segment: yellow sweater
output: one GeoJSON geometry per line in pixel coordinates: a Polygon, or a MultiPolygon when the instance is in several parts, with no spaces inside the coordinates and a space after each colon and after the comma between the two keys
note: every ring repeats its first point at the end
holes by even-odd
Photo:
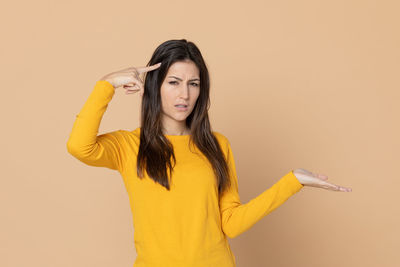
{"type": "Polygon", "coordinates": [[[220,197],[213,171],[210,164],[200,150],[194,149],[201,154],[192,153],[189,149],[189,135],[178,136],[166,135],[173,145],[177,162],[173,170],[170,191],[152,180],[146,174],[143,180],[138,178],[136,172],[136,160],[140,139],[140,127],[132,131],[119,130],[98,135],[99,126],[104,113],[115,92],[114,87],[107,81],[99,80],[75,120],[67,145],[68,152],[87,165],[110,168],[120,173],[129,196],[134,228],[134,240],[137,256],[133,267],[234,267],[236,260],[230,248],[227,237],[234,238],[249,229],[258,221],[278,207],[303,187],[291,170],[271,187],[247,203],[242,204],[240,200],[234,159],[228,139],[220,133],[214,132],[228,160],[233,187],[220,197]]]}

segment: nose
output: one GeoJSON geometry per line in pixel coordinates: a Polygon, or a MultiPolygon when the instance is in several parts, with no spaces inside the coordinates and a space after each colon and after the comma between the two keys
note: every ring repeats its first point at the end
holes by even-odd
{"type": "Polygon", "coordinates": [[[188,99],[189,97],[189,85],[185,85],[183,86],[182,86],[180,90],[180,94],[179,94],[182,99],[188,99]]]}

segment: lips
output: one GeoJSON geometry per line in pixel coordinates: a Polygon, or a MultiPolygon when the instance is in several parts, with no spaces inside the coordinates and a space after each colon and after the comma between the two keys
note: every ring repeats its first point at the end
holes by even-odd
{"type": "Polygon", "coordinates": [[[188,109],[187,105],[181,104],[177,104],[179,105],[175,105],[175,106],[178,111],[182,111],[186,112],[188,109]]]}

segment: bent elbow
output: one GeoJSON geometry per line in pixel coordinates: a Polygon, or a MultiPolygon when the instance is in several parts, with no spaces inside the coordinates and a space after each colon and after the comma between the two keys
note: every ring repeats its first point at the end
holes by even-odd
{"type": "Polygon", "coordinates": [[[66,146],[68,153],[73,154],[74,154],[75,148],[74,150],[74,146],[71,140],[72,139],[68,139],[67,144],[66,142],[66,146]]]}
{"type": "Polygon", "coordinates": [[[229,237],[231,239],[235,238],[236,236],[237,238],[237,235],[232,233],[225,233],[227,237],[229,237]]]}
{"type": "Polygon", "coordinates": [[[74,139],[70,137],[67,142],[66,145],[67,151],[72,155],[76,155],[78,153],[79,149],[77,144],[74,140],[74,139]]]}
{"type": "Polygon", "coordinates": [[[92,147],[86,147],[78,145],[78,144],[71,139],[69,139],[66,144],[67,152],[76,158],[84,158],[88,156],[92,150],[91,151],[92,147]]]}
{"type": "Polygon", "coordinates": [[[240,232],[239,232],[234,229],[229,229],[229,227],[223,227],[223,231],[225,235],[231,239],[232,239],[238,236],[239,234],[240,236],[240,232]]]}

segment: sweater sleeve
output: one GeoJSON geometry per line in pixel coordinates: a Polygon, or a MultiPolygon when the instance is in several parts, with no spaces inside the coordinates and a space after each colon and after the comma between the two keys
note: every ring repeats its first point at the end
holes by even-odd
{"type": "Polygon", "coordinates": [[[99,135],[98,132],[101,120],[115,92],[113,85],[107,81],[100,80],[96,82],[93,90],[80,112],[76,117],[74,124],[67,143],[67,149],[70,154],[87,165],[101,167],[106,167],[115,170],[122,170],[122,159],[123,153],[121,144],[123,141],[123,131],[119,130],[99,135]]]}
{"type": "Polygon", "coordinates": [[[279,181],[256,197],[244,204],[241,203],[238,191],[238,183],[234,159],[229,141],[226,139],[228,165],[230,170],[231,187],[220,197],[220,207],[222,226],[222,230],[228,237],[233,238],[248,230],[258,221],[281,205],[291,196],[298,192],[302,188],[304,187],[295,176],[292,171],[283,176],[279,181]]]}

